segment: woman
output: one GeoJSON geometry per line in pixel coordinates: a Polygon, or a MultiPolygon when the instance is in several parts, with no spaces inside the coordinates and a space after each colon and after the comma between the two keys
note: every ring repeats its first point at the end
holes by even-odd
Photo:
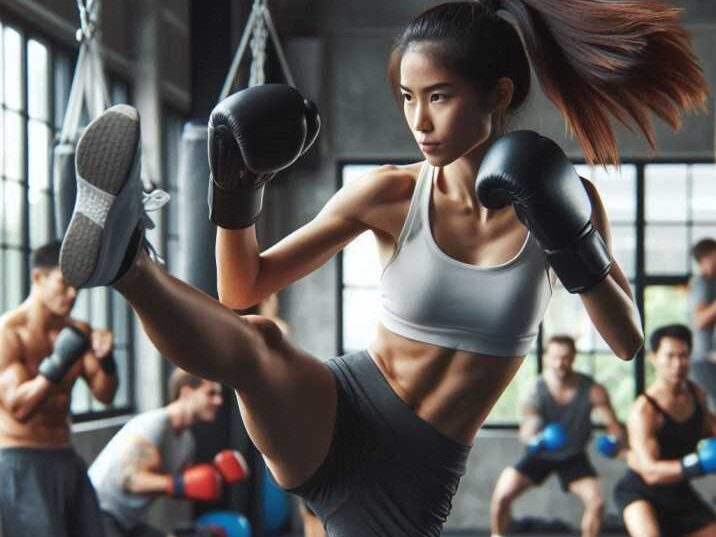
{"type": "Polygon", "coordinates": [[[318,268],[364,230],[374,232],[383,265],[383,322],[369,350],[323,363],[285,341],[276,325],[261,316],[240,317],[164,272],[144,254],[143,222],[137,174],[138,116],[128,106],[112,109],[88,127],[78,148],[79,202],[63,247],[63,272],[75,286],[112,285],[128,299],[160,353],[200,377],[220,381],[235,388],[247,429],[280,485],[304,497],[332,536],[437,536],[445,521],[475,433],[522,362],[537,333],[554,281],[547,261],[581,298],[598,331],[621,359],[630,359],[642,345],[643,334],[625,276],[608,254],[611,233],[595,187],[578,179],[559,150],[543,155],[540,136],[511,139],[490,156],[493,173],[480,179],[488,209],[475,195],[475,178],[484,156],[529,93],[529,63],[516,29],[496,12],[502,8],[516,20],[544,88],[578,137],[590,162],[605,163],[618,159],[608,114],[636,123],[651,142],[652,136],[646,114],[650,108],[676,127],[681,113],[703,103],[707,89],[674,10],[658,2],[531,0],[449,3],[424,12],[405,30],[391,58],[392,79],[401,94],[405,117],[427,161],[403,167],[385,166],[337,192],[315,219],[264,252],[260,252],[253,225],[261,209],[261,197],[265,182],[308,148],[318,127],[316,112],[286,87],[258,87],[232,96],[217,106],[210,122],[210,216],[220,227],[216,240],[220,302],[231,308],[246,308],[318,268]],[[585,220],[577,234],[559,222],[540,222],[541,212],[518,197],[529,163],[548,193],[551,179],[545,165],[559,165],[559,180],[578,199],[557,201],[585,220]],[[554,241],[548,230],[565,227],[570,233],[554,241]],[[580,256],[574,246],[584,245],[593,262],[580,256]],[[510,207],[495,208],[512,199],[520,216],[510,207]],[[545,251],[536,239],[554,246],[545,251]]]}

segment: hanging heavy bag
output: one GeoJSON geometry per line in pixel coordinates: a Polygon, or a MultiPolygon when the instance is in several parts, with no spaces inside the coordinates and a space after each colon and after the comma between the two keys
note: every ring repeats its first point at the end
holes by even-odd
{"type": "Polygon", "coordinates": [[[216,228],[206,217],[206,181],[209,176],[209,164],[207,156],[207,129],[206,122],[187,122],[184,126],[181,137],[177,184],[179,192],[178,212],[181,216],[178,220],[181,254],[179,268],[179,278],[211,295],[216,295],[216,274],[214,253],[216,228]]]}
{"type": "Polygon", "coordinates": [[[76,196],[75,151],[75,143],[65,142],[60,142],[54,147],[53,156],[53,185],[55,196],[54,200],[55,224],[56,234],[59,238],[63,237],[68,225],[72,214],[76,196]]]}
{"type": "Polygon", "coordinates": [[[98,115],[111,104],[100,53],[96,29],[99,21],[100,3],[94,0],[87,2],[79,2],[81,26],[77,33],[77,38],[80,43],[80,48],[66,108],[57,142],[53,149],[54,222],[56,238],[62,239],[67,228],[75,204],[76,192],[75,147],[82,130],[80,124],[85,106],[90,120],[98,115]]]}

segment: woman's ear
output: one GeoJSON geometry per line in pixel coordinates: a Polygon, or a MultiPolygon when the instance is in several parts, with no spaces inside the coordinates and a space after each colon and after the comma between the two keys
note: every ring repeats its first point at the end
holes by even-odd
{"type": "Polygon", "coordinates": [[[492,93],[492,100],[491,104],[494,112],[503,113],[507,110],[512,101],[514,90],[514,85],[512,80],[507,77],[500,77],[497,81],[492,93]]]}

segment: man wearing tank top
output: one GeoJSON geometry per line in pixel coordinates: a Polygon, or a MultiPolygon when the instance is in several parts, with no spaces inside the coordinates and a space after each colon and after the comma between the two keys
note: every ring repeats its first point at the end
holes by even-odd
{"type": "Polygon", "coordinates": [[[650,358],[655,370],[655,380],[635,402],[627,423],[630,449],[627,458],[629,469],[616,486],[615,499],[622,513],[625,525],[631,536],[696,537],[713,537],[716,533],[716,515],[711,507],[703,501],[690,484],[690,480],[716,471],[716,416],[708,410],[707,397],[703,389],[688,380],[693,335],[687,326],[681,325],[668,325],[655,330],[650,339],[652,353],[650,358]]]}
{"type": "Polygon", "coordinates": [[[510,509],[513,501],[531,487],[540,486],[551,473],[557,472],[563,491],[575,494],[584,506],[581,528],[583,537],[597,536],[602,523],[604,502],[600,482],[586,452],[592,429],[591,414],[595,410],[605,426],[615,455],[622,437],[622,427],[613,410],[607,390],[588,376],[577,372],[572,368],[576,353],[574,338],[558,335],[548,341],[543,363],[544,371],[522,404],[522,419],[519,433],[521,441],[527,445],[527,451],[514,467],[505,468],[497,481],[491,503],[491,527],[493,537],[505,536],[510,520],[510,509]]]}

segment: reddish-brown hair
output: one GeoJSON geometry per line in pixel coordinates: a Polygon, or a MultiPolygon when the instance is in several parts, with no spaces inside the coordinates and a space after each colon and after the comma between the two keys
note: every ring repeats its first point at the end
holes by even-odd
{"type": "Polygon", "coordinates": [[[508,76],[513,82],[515,90],[510,110],[515,110],[524,102],[530,86],[526,49],[546,95],[563,114],[568,130],[578,138],[588,162],[604,164],[619,162],[615,135],[609,118],[614,118],[632,130],[639,129],[653,149],[655,142],[649,111],[654,113],[676,129],[681,127],[681,113],[703,107],[708,93],[707,82],[691,48],[690,35],[679,23],[680,9],[655,0],[481,0],[443,4],[425,11],[408,26],[394,47],[389,67],[390,82],[394,92],[398,91],[400,61],[404,52],[413,45],[428,45],[427,50],[447,66],[477,84],[479,89],[491,89],[499,78],[508,76]],[[509,13],[515,26],[499,15],[500,10],[509,13]],[[521,32],[525,47],[520,40],[516,27],[521,32]]]}

